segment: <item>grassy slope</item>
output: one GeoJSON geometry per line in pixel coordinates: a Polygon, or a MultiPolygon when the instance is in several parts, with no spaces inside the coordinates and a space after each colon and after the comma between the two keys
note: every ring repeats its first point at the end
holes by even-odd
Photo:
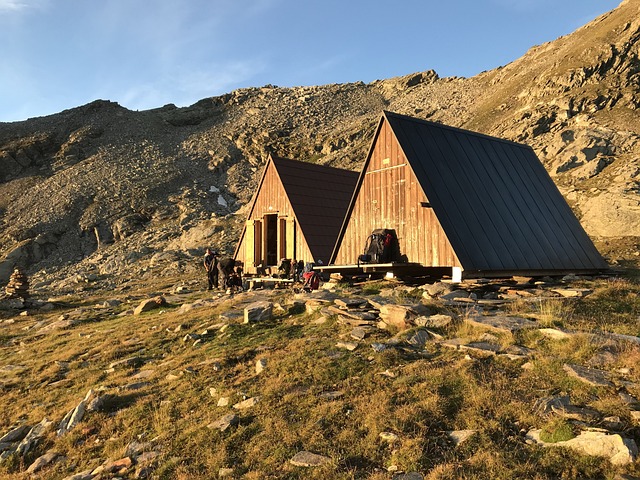
{"type": "MultiPolygon", "coordinates": [[[[35,424],[45,416],[56,423],[92,389],[119,395],[109,413],[90,413],[71,433],[59,438],[52,432],[22,461],[14,456],[0,466],[0,478],[14,478],[37,457],[50,449],[67,456],[66,460],[44,470],[40,478],[59,478],[124,457],[126,446],[133,440],[149,442],[160,455],[153,464],[153,478],[215,478],[220,467],[234,468],[234,478],[390,479],[387,468],[393,465],[404,471],[419,471],[429,478],[605,478],[618,471],[603,459],[582,456],[560,449],[545,449],[527,444],[522,433],[532,427],[541,428],[548,421],[533,408],[536,399],[570,391],[572,403],[592,406],[608,415],[617,415],[632,425],[615,389],[588,386],[568,377],[562,369],[563,362],[584,363],[595,354],[613,348],[582,334],[565,341],[550,341],[535,331],[497,337],[504,346],[515,343],[536,349],[532,370],[521,369],[523,362],[499,358],[466,358],[464,354],[429,343],[426,347],[428,358],[416,352],[390,349],[378,354],[368,345],[390,339],[391,333],[377,330],[352,352],[336,348],[336,341],[347,339],[351,328],[341,324],[333,316],[318,324],[319,315],[281,313],[273,320],[253,326],[234,323],[196,347],[182,339],[187,332],[199,333],[208,325],[220,323],[220,313],[240,312],[247,293],[181,315],[173,306],[136,317],[109,315],[91,307],[107,297],[98,294],[95,298],[68,300],[66,309],[17,319],[13,324],[0,324],[0,365],[23,365],[25,370],[3,373],[4,390],[0,398],[0,433],[19,423],[35,424]],[[229,397],[231,404],[254,395],[262,398],[254,408],[237,412],[241,424],[224,432],[207,429],[208,424],[234,409],[217,406],[218,397],[229,397]],[[66,312],[84,319],[72,328],[43,334],[25,328],[39,321],[50,322],[66,312]],[[315,470],[291,466],[288,460],[301,449],[329,456],[332,462],[315,470]],[[147,361],[139,370],[127,368],[105,373],[111,362],[136,355],[147,361]],[[475,429],[479,433],[455,449],[446,434],[448,430],[475,429]],[[131,376],[141,370],[153,370],[147,386],[133,392],[118,388],[137,381],[131,376]],[[399,439],[389,444],[379,437],[380,432],[394,432],[399,439]],[[268,367],[258,376],[255,372],[255,361],[266,358],[268,367]],[[332,391],[344,392],[342,396],[330,401],[319,394],[332,391]],[[55,386],[47,385],[58,379],[67,379],[55,386]]],[[[640,285],[629,281],[599,281],[594,294],[582,300],[511,304],[512,312],[530,315],[542,324],[584,331],[604,330],[639,335],[640,285]]],[[[607,370],[630,369],[629,380],[640,384],[639,348],[619,345],[607,370]]],[[[446,336],[480,340],[486,332],[459,322],[440,332],[446,336]]],[[[285,305],[287,294],[276,293],[271,299],[285,305]]],[[[637,427],[626,432],[640,441],[637,427]]],[[[185,302],[205,295],[196,293],[184,297],[185,302]]],[[[639,475],[638,465],[625,470],[639,475]]],[[[469,312],[452,311],[459,319],[469,312]]],[[[352,287],[344,294],[358,293],[352,287]]]]}

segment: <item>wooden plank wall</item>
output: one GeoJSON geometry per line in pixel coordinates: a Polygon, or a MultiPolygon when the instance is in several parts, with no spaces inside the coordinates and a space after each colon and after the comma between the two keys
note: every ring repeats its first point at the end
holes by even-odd
{"type": "MultiPolygon", "coordinates": [[[[277,213],[281,217],[294,218],[294,213],[275,168],[272,162],[270,163],[265,174],[263,182],[254,203],[253,208],[248,220],[262,220],[264,215],[277,213]]],[[[287,251],[294,254],[295,259],[307,262],[314,261],[297,221],[295,223],[295,251],[288,246],[287,251]]],[[[248,237],[252,237],[244,232],[242,238],[237,254],[235,258],[245,264],[244,268],[246,273],[255,273],[255,266],[264,263],[264,258],[251,259],[251,263],[246,261],[246,242],[248,237]]],[[[261,256],[264,257],[264,250],[261,256]]],[[[260,241],[256,239],[253,241],[260,241]]]]}
{"type": "Polygon", "coordinates": [[[357,195],[353,209],[335,261],[336,265],[356,263],[358,255],[363,252],[367,238],[374,229],[381,228],[395,229],[399,243],[401,255],[406,255],[405,261],[419,263],[425,266],[461,266],[441,226],[432,209],[421,206],[421,202],[429,202],[426,197],[398,144],[387,122],[384,121],[375,142],[367,170],[357,195]]]}

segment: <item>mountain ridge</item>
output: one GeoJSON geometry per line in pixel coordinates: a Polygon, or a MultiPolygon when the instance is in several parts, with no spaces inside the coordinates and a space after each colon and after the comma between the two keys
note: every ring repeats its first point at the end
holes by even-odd
{"type": "Polygon", "coordinates": [[[379,116],[384,109],[531,145],[592,237],[613,244],[613,256],[633,256],[635,237],[640,237],[640,183],[640,123],[635,112],[640,103],[640,1],[628,0],[569,35],[533,48],[512,63],[470,78],[440,77],[432,70],[374,82],[283,88],[271,85],[241,89],[179,108],[171,104],[137,113],[110,101],[99,100],[52,115],[0,125],[0,260],[0,279],[6,279],[13,264],[22,264],[43,279],[51,275],[68,276],[73,271],[140,276],[151,274],[150,264],[173,271],[191,267],[204,245],[213,243],[223,251],[232,252],[250,198],[267,156],[273,154],[357,170],[364,159],[379,116]]]}

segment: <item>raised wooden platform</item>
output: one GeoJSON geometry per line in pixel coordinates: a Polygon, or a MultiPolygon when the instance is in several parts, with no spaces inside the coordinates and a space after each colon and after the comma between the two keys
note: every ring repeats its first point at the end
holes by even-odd
{"type": "Polygon", "coordinates": [[[343,265],[314,266],[314,270],[329,274],[334,273],[338,273],[351,275],[376,273],[383,274],[391,273],[395,276],[424,276],[443,277],[452,275],[452,267],[426,267],[418,263],[401,263],[391,262],[389,263],[377,263],[379,264],[367,263],[343,265]]]}

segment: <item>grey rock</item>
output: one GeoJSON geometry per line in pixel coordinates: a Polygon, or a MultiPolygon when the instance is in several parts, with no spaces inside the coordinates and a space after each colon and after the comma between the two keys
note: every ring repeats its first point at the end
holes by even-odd
{"type": "Polygon", "coordinates": [[[487,353],[490,354],[494,354],[498,353],[502,350],[502,346],[488,342],[484,342],[471,342],[470,343],[461,345],[460,348],[462,350],[469,350],[474,352],[483,354],[487,353]]]}
{"type": "Polygon", "coordinates": [[[531,356],[534,352],[534,350],[518,345],[510,345],[502,352],[513,357],[526,357],[531,356]]]}
{"type": "Polygon", "coordinates": [[[451,292],[453,290],[453,286],[449,283],[439,282],[433,283],[435,284],[427,285],[422,287],[429,296],[433,297],[451,292]]]}
{"type": "Polygon", "coordinates": [[[329,400],[334,400],[343,396],[345,392],[339,391],[327,391],[329,392],[324,392],[318,395],[320,396],[318,397],[329,400]]]}
{"type": "Polygon", "coordinates": [[[106,394],[97,396],[87,404],[86,410],[89,412],[106,412],[111,411],[115,404],[117,405],[119,398],[117,395],[111,394],[106,394]]]}
{"type": "Polygon", "coordinates": [[[69,412],[65,416],[60,423],[57,430],[57,436],[61,436],[65,434],[75,427],[82,419],[86,411],[86,407],[90,397],[93,395],[93,390],[89,390],[85,396],[76,407],[69,412]]]}
{"type": "Polygon", "coordinates": [[[488,342],[483,341],[466,343],[463,339],[457,338],[443,340],[438,343],[444,346],[458,350],[462,350],[471,351],[483,355],[494,355],[501,351],[501,346],[488,342]]]}
{"type": "Polygon", "coordinates": [[[221,417],[217,420],[208,425],[208,429],[215,429],[219,430],[223,432],[233,426],[237,425],[239,422],[239,417],[234,414],[228,414],[221,417]]]}
{"type": "Polygon", "coordinates": [[[37,458],[28,468],[26,472],[29,474],[33,474],[39,471],[52,463],[61,456],[55,452],[48,452],[43,455],[37,458]]]}
{"type": "Polygon", "coordinates": [[[609,373],[602,370],[571,364],[566,364],[562,367],[569,375],[580,380],[585,383],[595,386],[613,386],[613,383],[609,379],[609,373]]]}
{"type": "Polygon", "coordinates": [[[0,438],[0,443],[9,443],[18,441],[23,439],[27,434],[31,428],[29,425],[22,425],[11,430],[1,437],[0,438]]]}
{"type": "Polygon", "coordinates": [[[546,443],[540,439],[540,434],[541,430],[533,430],[527,433],[527,438],[546,447],[557,446],[566,447],[583,454],[608,458],[613,465],[621,466],[630,464],[634,462],[638,454],[638,449],[636,444],[633,439],[624,438],[617,434],[610,434],[599,431],[585,431],[573,439],[551,443],[546,443]]]}
{"type": "Polygon", "coordinates": [[[407,472],[409,473],[404,473],[393,476],[393,480],[424,480],[424,476],[421,474],[417,472],[407,472]]]}
{"type": "Polygon", "coordinates": [[[120,386],[121,390],[126,391],[134,391],[142,389],[147,387],[151,385],[151,383],[147,382],[135,382],[133,383],[127,384],[121,387],[120,386]]]}
{"type": "Polygon", "coordinates": [[[562,340],[570,338],[574,335],[573,333],[558,329],[554,328],[541,328],[537,330],[543,335],[548,338],[555,340],[562,340]]]}
{"type": "Polygon", "coordinates": [[[260,397],[252,397],[237,403],[233,405],[233,408],[238,410],[242,410],[246,409],[251,408],[258,404],[260,400],[260,397]]]}
{"type": "Polygon", "coordinates": [[[419,315],[413,307],[393,304],[382,305],[380,309],[380,318],[385,324],[390,325],[401,330],[409,329],[413,324],[414,319],[418,317],[419,315]]]}
{"type": "Polygon", "coordinates": [[[620,417],[616,416],[609,416],[602,419],[601,426],[609,430],[618,431],[622,431],[625,427],[624,423],[620,417]]]}
{"type": "Polygon", "coordinates": [[[33,427],[21,441],[16,449],[16,451],[19,455],[24,456],[44,435],[47,429],[51,426],[53,422],[45,418],[41,422],[33,427]]]}
{"type": "Polygon", "coordinates": [[[153,377],[154,375],[155,377],[155,370],[154,370],[148,369],[150,370],[143,370],[137,373],[130,378],[132,378],[138,380],[148,379],[153,377]]]}
{"type": "Polygon", "coordinates": [[[471,294],[467,291],[463,290],[455,290],[448,293],[439,296],[442,300],[446,300],[451,301],[465,299],[469,299],[471,294]]]}
{"type": "Polygon", "coordinates": [[[495,331],[502,332],[514,332],[523,329],[537,326],[536,322],[525,318],[508,316],[495,315],[476,315],[476,316],[465,317],[465,322],[473,326],[488,328],[495,331]]]}
{"type": "Polygon", "coordinates": [[[16,446],[14,442],[0,442],[0,452],[11,451],[15,451],[16,446]]]}
{"type": "Polygon", "coordinates": [[[150,442],[139,442],[134,440],[129,443],[126,448],[124,456],[134,458],[141,454],[142,452],[152,450],[153,446],[150,442]]]}
{"type": "Polygon", "coordinates": [[[350,320],[357,321],[370,321],[374,320],[378,317],[375,313],[368,311],[349,309],[343,308],[339,308],[335,306],[330,306],[326,309],[332,314],[348,317],[350,320]]]}
{"type": "Polygon", "coordinates": [[[351,316],[339,315],[338,320],[340,324],[348,325],[353,327],[366,326],[372,327],[378,323],[374,320],[357,319],[351,316]]]}
{"type": "Polygon", "coordinates": [[[91,480],[95,478],[97,476],[92,473],[94,469],[90,469],[82,472],[65,477],[63,480],[91,480]]]}
{"type": "Polygon", "coordinates": [[[463,443],[477,433],[477,431],[469,429],[467,430],[448,431],[447,434],[453,443],[457,446],[463,443]]]}
{"type": "Polygon", "coordinates": [[[318,299],[313,298],[305,301],[305,306],[306,312],[310,314],[315,312],[331,304],[330,300],[318,299]]]}
{"type": "Polygon", "coordinates": [[[260,322],[272,319],[273,311],[273,303],[264,301],[260,301],[251,304],[244,309],[244,323],[247,324],[260,322]]]}
{"type": "MultiPolygon", "coordinates": [[[[619,397],[625,404],[630,405],[634,405],[639,403],[637,399],[633,396],[629,394],[626,392],[619,392],[619,397]]],[[[0,441],[2,441],[1,438],[0,441]]]]}
{"type": "Polygon", "coordinates": [[[453,318],[449,315],[437,314],[435,315],[425,316],[421,316],[415,319],[415,324],[418,326],[432,328],[441,328],[445,327],[449,325],[453,322],[453,318]]]}
{"type": "Polygon", "coordinates": [[[358,346],[358,343],[354,342],[337,342],[336,347],[344,349],[351,351],[355,350],[358,346]]]}
{"type": "Polygon", "coordinates": [[[419,348],[423,348],[426,344],[431,338],[430,334],[426,330],[420,329],[415,332],[407,339],[407,343],[415,347],[419,348]]]}
{"type": "Polygon", "coordinates": [[[302,467],[316,467],[324,465],[331,462],[331,458],[306,451],[302,451],[297,453],[289,461],[292,465],[302,467]]]}
{"type": "Polygon", "coordinates": [[[113,362],[109,365],[109,369],[118,370],[116,369],[134,368],[138,368],[144,364],[144,360],[140,357],[136,356],[134,357],[130,357],[120,360],[113,362]]]}
{"type": "Polygon", "coordinates": [[[379,436],[381,439],[389,443],[391,443],[395,442],[399,440],[399,436],[396,434],[392,432],[385,432],[380,432],[379,436]]]}
{"type": "Polygon", "coordinates": [[[566,298],[584,297],[592,293],[592,290],[584,288],[556,288],[551,290],[552,291],[566,298]]]}
{"type": "Polygon", "coordinates": [[[57,330],[62,330],[70,328],[74,326],[78,323],[78,320],[72,319],[61,319],[45,325],[39,329],[39,332],[47,332],[57,330]]]}
{"type": "Polygon", "coordinates": [[[266,359],[260,359],[256,361],[256,367],[255,365],[256,374],[259,374],[263,372],[267,365],[267,363],[266,359]]]}
{"type": "Polygon", "coordinates": [[[155,460],[160,454],[160,452],[151,450],[152,451],[146,451],[141,453],[136,457],[135,458],[136,462],[140,464],[149,463],[155,460]]]}
{"type": "Polygon", "coordinates": [[[367,299],[357,298],[337,298],[333,301],[337,306],[349,309],[353,308],[357,308],[368,303],[367,299]]]}
{"type": "Polygon", "coordinates": [[[585,407],[581,407],[573,405],[564,405],[558,406],[552,405],[551,408],[554,413],[564,418],[590,423],[599,419],[602,415],[597,411],[593,409],[585,407]]]}
{"type": "Polygon", "coordinates": [[[632,343],[636,345],[640,345],[640,337],[631,335],[627,335],[614,333],[606,333],[605,336],[621,341],[626,342],[632,343]]]}
{"type": "Polygon", "coordinates": [[[150,311],[167,305],[167,302],[164,296],[157,296],[150,299],[143,300],[134,310],[134,315],[139,315],[144,312],[150,311]]]}
{"type": "Polygon", "coordinates": [[[0,309],[13,310],[20,310],[25,308],[25,301],[20,298],[13,298],[11,299],[2,299],[0,302],[0,309]]]}
{"type": "Polygon", "coordinates": [[[352,338],[359,341],[364,340],[370,332],[371,330],[370,328],[366,328],[361,326],[358,326],[353,329],[350,333],[351,338],[352,338]]]}

